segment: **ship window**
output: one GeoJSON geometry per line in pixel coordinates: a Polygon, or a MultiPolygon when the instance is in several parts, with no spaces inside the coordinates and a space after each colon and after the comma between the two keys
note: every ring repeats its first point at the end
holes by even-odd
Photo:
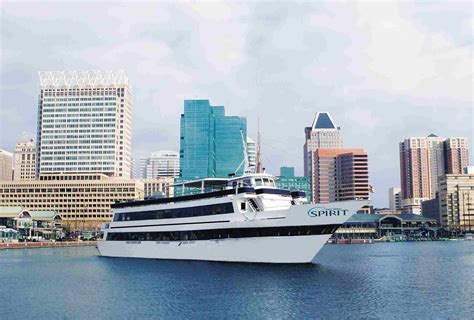
{"type": "Polygon", "coordinates": [[[230,203],[225,203],[201,206],[182,208],[160,210],[156,210],[139,212],[128,212],[118,213],[114,215],[114,221],[130,221],[147,220],[160,219],[183,218],[201,216],[224,214],[234,213],[233,204],[229,202],[230,203]]]}
{"type": "Polygon", "coordinates": [[[242,211],[246,211],[246,204],[247,203],[243,202],[241,204],[241,209],[242,211]]]}
{"type": "Polygon", "coordinates": [[[255,185],[258,186],[262,186],[263,184],[262,180],[260,178],[256,178],[255,181],[255,185]]]}
{"type": "Polygon", "coordinates": [[[143,232],[107,232],[107,241],[175,241],[198,240],[207,240],[231,238],[269,237],[301,236],[331,234],[335,232],[339,225],[317,225],[315,226],[300,226],[278,227],[252,228],[241,228],[223,229],[205,230],[183,231],[143,232]]]}
{"type": "Polygon", "coordinates": [[[252,186],[251,179],[244,179],[243,182],[243,186],[252,186]]]}

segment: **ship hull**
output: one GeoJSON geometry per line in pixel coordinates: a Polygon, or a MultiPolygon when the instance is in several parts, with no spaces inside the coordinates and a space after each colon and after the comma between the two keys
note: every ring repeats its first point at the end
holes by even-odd
{"type": "MultiPolygon", "coordinates": [[[[104,240],[99,242],[98,247],[101,256],[158,259],[202,260],[209,261],[266,263],[312,263],[316,255],[338,227],[350,218],[365,202],[357,201],[347,201],[322,205],[294,205],[284,210],[276,210],[244,215],[238,212],[234,213],[196,217],[168,219],[164,220],[114,221],[108,228],[104,229],[104,240]]],[[[222,202],[231,200],[225,198],[202,201],[222,202]]],[[[150,205],[147,210],[156,210],[150,205]]]]}
{"type": "Polygon", "coordinates": [[[314,261],[316,255],[327,241],[331,235],[311,235],[307,236],[297,236],[231,239],[184,241],[100,241],[98,246],[101,256],[112,257],[144,258],[151,259],[196,260],[231,262],[266,263],[310,263],[314,261]]]}

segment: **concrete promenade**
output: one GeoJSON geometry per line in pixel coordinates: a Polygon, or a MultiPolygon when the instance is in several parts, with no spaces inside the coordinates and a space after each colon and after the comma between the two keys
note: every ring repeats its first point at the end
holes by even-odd
{"type": "Polygon", "coordinates": [[[97,241],[75,241],[73,242],[15,242],[17,243],[10,242],[0,243],[0,249],[12,249],[33,248],[38,248],[61,247],[68,247],[91,246],[97,246],[97,241]]]}

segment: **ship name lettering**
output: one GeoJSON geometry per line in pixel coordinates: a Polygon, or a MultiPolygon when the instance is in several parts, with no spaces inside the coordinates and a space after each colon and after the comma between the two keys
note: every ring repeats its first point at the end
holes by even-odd
{"type": "Polygon", "coordinates": [[[326,216],[324,217],[339,216],[346,216],[349,211],[348,209],[334,208],[329,209],[322,207],[316,207],[309,210],[308,211],[308,215],[311,217],[319,217],[326,216]]]}

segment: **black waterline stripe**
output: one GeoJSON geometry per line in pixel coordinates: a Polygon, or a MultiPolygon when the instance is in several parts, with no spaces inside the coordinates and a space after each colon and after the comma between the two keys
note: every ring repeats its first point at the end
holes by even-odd
{"type": "Polygon", "coordinates": [[[227,223],[231,221],[229,220],[223,220],[222,221],[218,221],[198,222],[181,223],[163,224],[159,224],[145,225],[127,226],[123,226],[111,227],[111,229],[130,228],[146,227],[163,226],[168,226],[187,225],[205,224],[220,223],[227,223]]]}

